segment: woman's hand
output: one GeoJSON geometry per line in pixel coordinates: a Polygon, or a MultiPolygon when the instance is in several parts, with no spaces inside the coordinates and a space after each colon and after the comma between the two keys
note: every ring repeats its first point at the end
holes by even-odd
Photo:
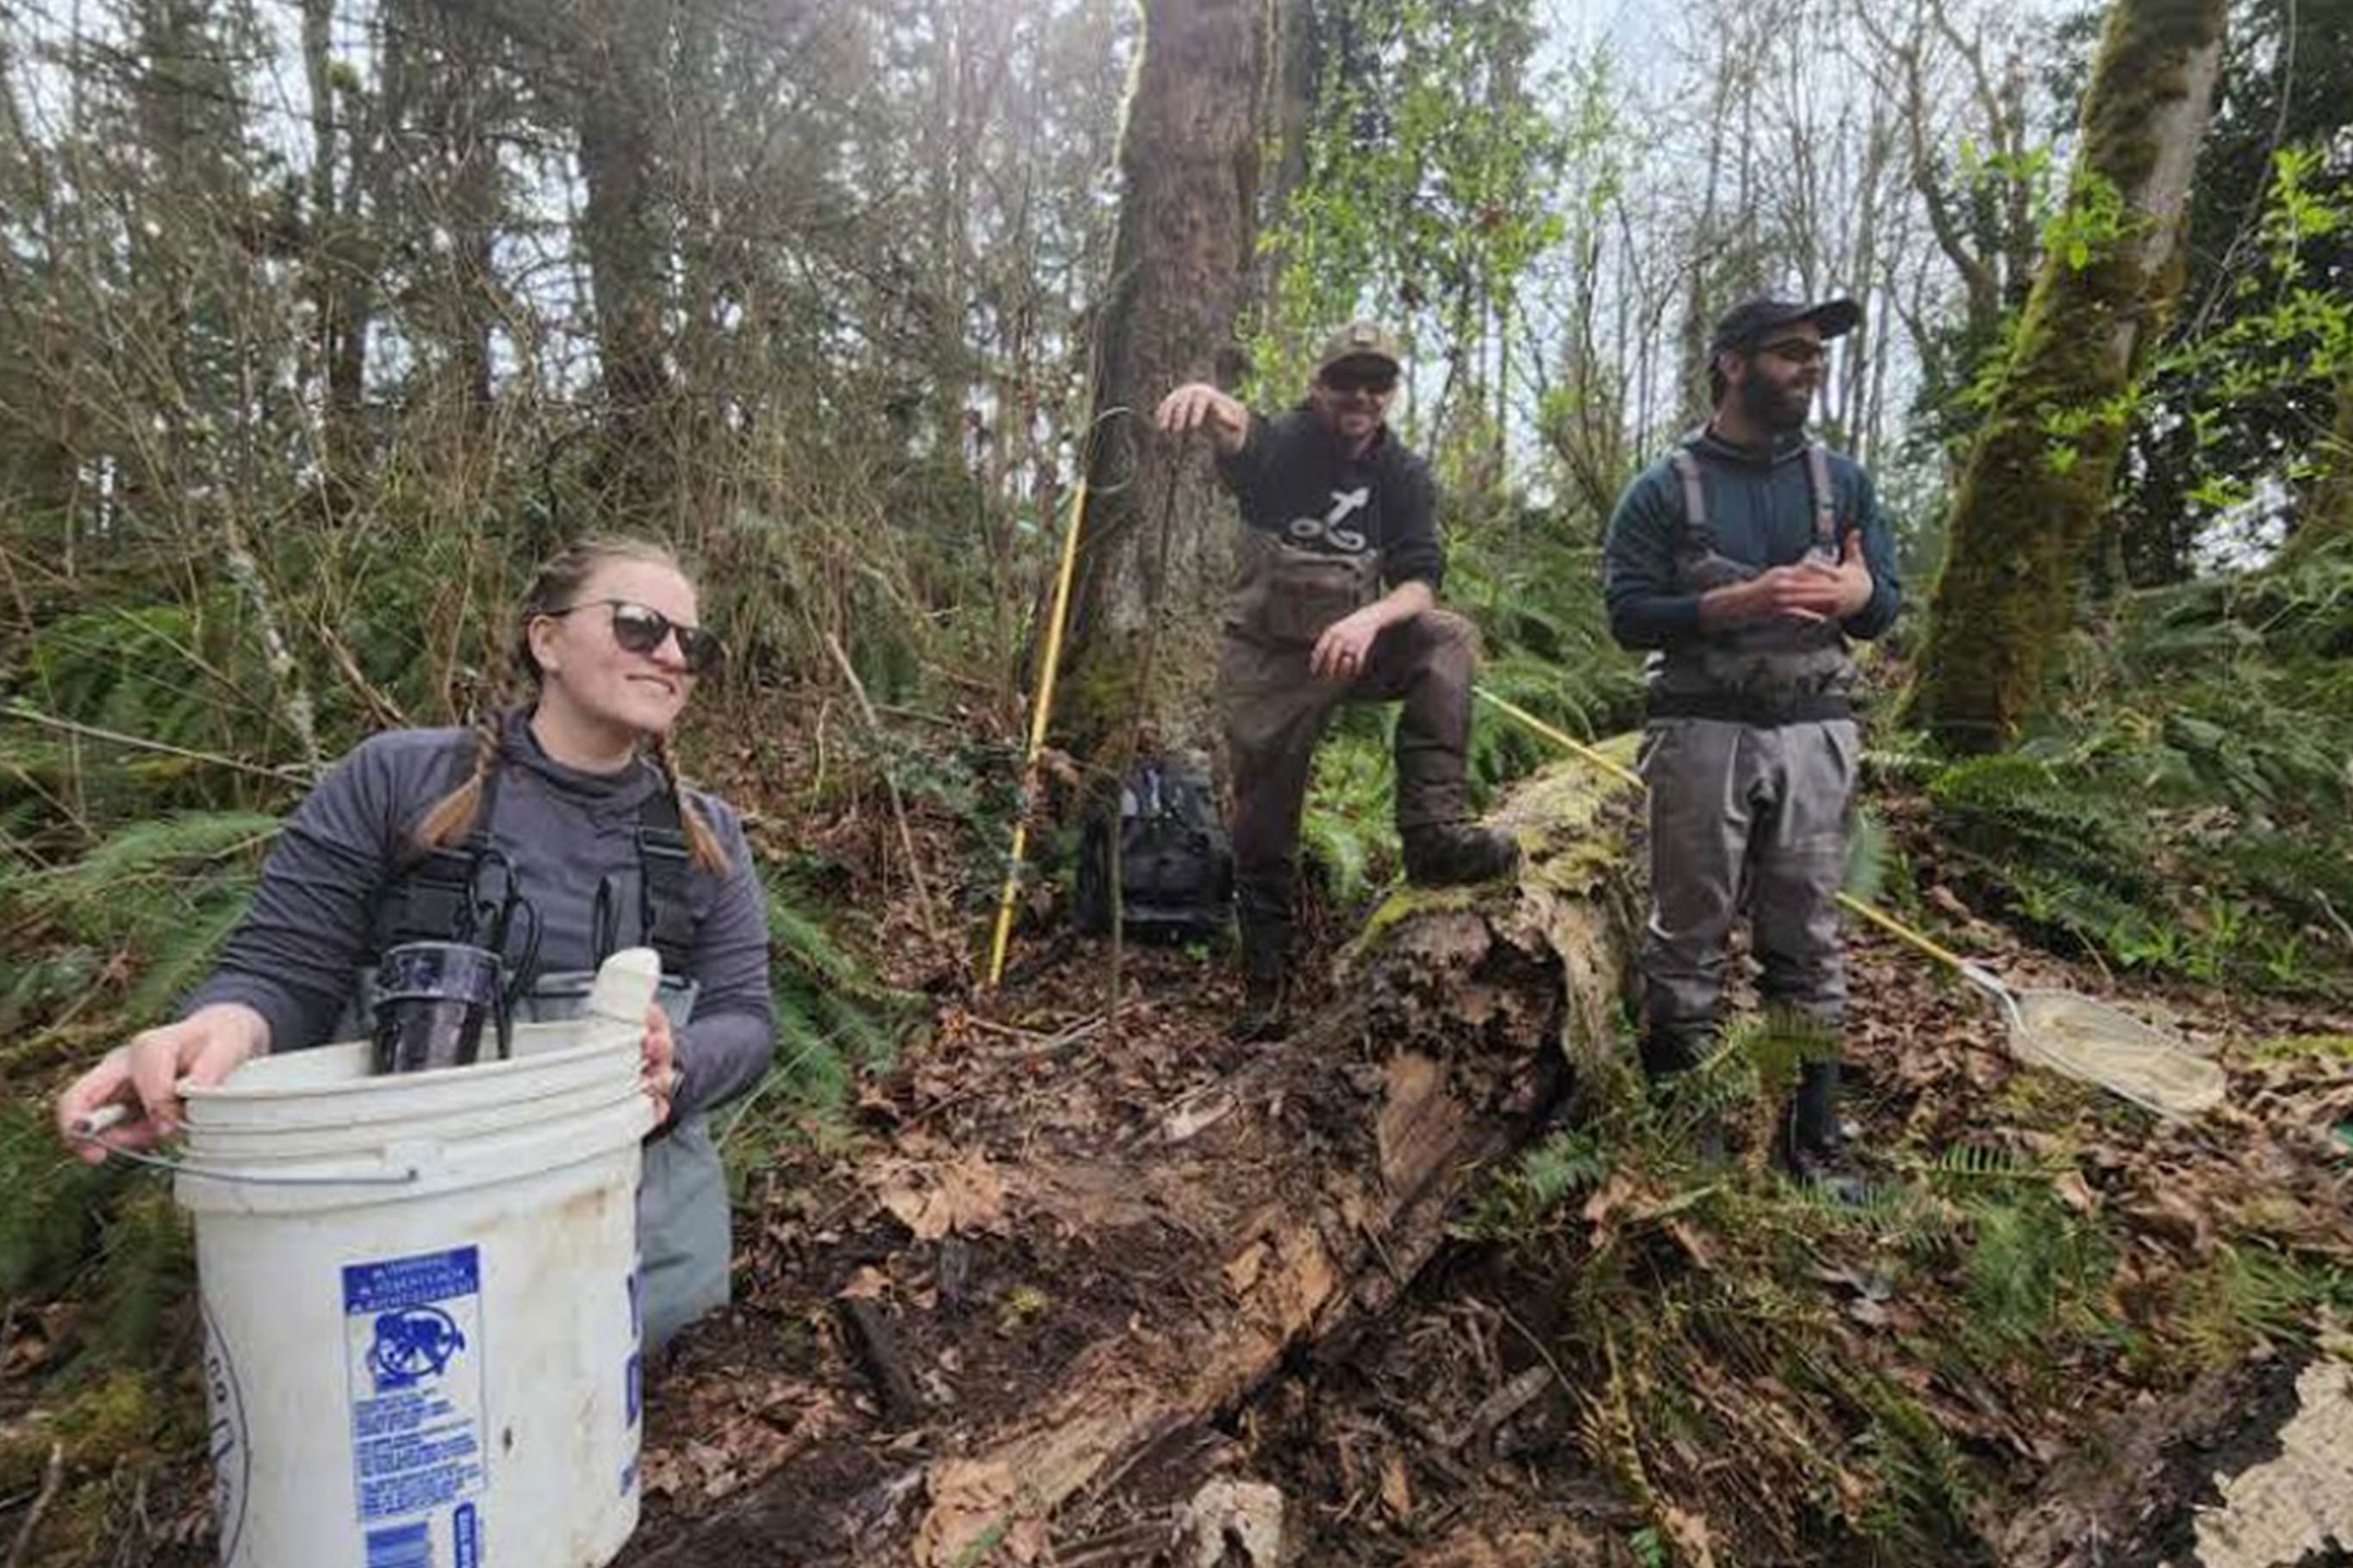
{"type": "Polygon", "coordinates": [[[127,1108],[132,1114],[109,1133],[109,1142],[134,1151],[152,1147],[179,1131],[184,1112],[177,1088],[183,1080],[200,1085],[216,1083],[252,1056],[268,1051],[270,1026],[257,1010],[239,1003],[221,1003],[204,1007],[177,1022],[142,1032],[124,1046],[117,1047],[60,1095],[54,1109],[59,1136],[86,1162],[96,1163],[104,1159],[107,1148],[85,1136],[91,1119],[113,1105],[127,1108]]]}
{"type": "Polygon", "coordinates": [[[659,1127],[669,1121],[673,1109],[673,1098],[682,1076],[675,1067],[675,1046],[671,1026],[666,1013],[657,1005],[649,1007],[643,1046],[642,1084],[656,1108],[655,1126],[659,1127]]]}

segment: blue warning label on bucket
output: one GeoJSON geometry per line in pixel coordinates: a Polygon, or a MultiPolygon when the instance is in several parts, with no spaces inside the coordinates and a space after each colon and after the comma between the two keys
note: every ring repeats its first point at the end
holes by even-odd
{"type": "MultiPolygon", "coordinates": [[[[433,1253],[348,1265],[342,1269],[350,1418],[359,1519],[364,1523],[427,1513],[481,1492],[486,1485],[482,1436],[484,1405],[479,1251],[471,1246],[433,1253]]],[[[430,1536],[418,1534],[412,1548],[406,1526],[370,1533],[367,1568],[430,1564],[430,1536]]],[[[462,1563],[473,1560],[473,1512],[467,1508],[462,1521],[452,1520],[452,1554],[462,1563]]]]}

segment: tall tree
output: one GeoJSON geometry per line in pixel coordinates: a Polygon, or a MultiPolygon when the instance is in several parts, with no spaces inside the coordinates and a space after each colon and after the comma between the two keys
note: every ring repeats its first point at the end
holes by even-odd
{"type": "Polygon", "coordinates": [[[1096,436],[1086,447],[1089,539],[1072,628],[1071,720],[1081,734],[1101,740],[1131,717],[1141,720],[1159,745],[1203,744],[1211,734],[1208,695],[1230,552],[1229,513],[1203,462],[1149,434],[1149,414],[1160,396],[1181,381],[1209,378],[1230,385],[1240,366],[1232,346],[1252,257],[1261,149],[1261,93],[1272,31],[1267,0],[1146,0],[1141,61],[1128,103],[1120,157],[1124,186],[1095,378],[1096,436]]]}
{"type": "Polygon", "coordinates": [[[649,523],[668,521],[677,468],[671,314],[673,253],[666,194],[670,137],[664,87],[672,53],[670,7],[641,0],[599,0],[583,11],[575,58],[579,79],[576,120],[580,176],[586,195],[579,221],[579,244],[588,264],[606,412],[605,485],[620,515],[649,523]]]}
{"type": "Polygon", "coordinates": [[[2101,522],[2126,429],[2134,367],[2163,328],[2179,290],[2186,199],[2221,66],[2225,0],[2116,0],[2083,108],[2080,145],[2066,204],[2017,329],[1955,498],[1946,560],[1912,700],[1913,710],[1950,747],[1993,749],[2011,740],[2038,694],[2044,668],[2073,613],[2081,568],[2101,522]]]}

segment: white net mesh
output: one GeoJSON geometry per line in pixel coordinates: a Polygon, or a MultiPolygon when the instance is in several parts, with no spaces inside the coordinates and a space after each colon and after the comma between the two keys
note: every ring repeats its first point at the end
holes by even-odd
{"type": "Polygon", "coordinates": [[[2038,990],[2017,993],[2012,1047],[2023,1058],[2106,1089],[2167,1116],[2192,1116],[2221,1101],[2226,1088],[2224,1074],[2217,1064],[2194,1053],[2182,1038],[2114,1007],[2067,991],[2038,990]]]}

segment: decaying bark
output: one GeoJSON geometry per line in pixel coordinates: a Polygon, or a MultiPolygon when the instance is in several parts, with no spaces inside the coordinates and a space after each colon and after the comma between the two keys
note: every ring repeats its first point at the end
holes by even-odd
{"type": "Polygon", "coordinates": [[[2270,1568],[2274,1564],[2337,1563],[2353,1547],[2353,1371],[2336,1359],[2273,1356],[2211,1372],[2178,1395],[2136,1410],[2052,1469],[2036,1496],[2018,1510],[1997,1542],[2000,1562],[2014,1568],[2091,1568],[2101,1563],[2163,1562],[2182,1568],[2270,1568]]]}
{"type": "MultiPolygon", "coordinates": [[[[803,1455],[709,1519],[649,1546],[639,1568],[757,1561],[943,1568],[979,1560],[991,1541],[1009,1543],[1009,1561],[1033,1561],[1067,1503],[1103,1494],[1158,1456],[1217,1442],[1206,1425],[1240,1404],[1295,1345],[1366,1321],[1390,1306],[1442,1240],[1449,1213],[1488,1163],[1530,1134],[1579,1065],[1612,1049],[1633,923],[1623,787],[1570,763],[1524,784],[1495,819],[1518,831],[1530,854],[1515,884],[1398,895],[1349,952],[1343,1003],[1118,1147],[1057,1162],[1008,1161],[995,1168],[1011,1225],[1032,1248],[1061,1247],[1071,1261],[1124,1232],[1148,1234],[1155,1277],[1142,1300],[995,1418],[966,1426],[944,1419],[898,1447],[932,1458],[876,1477],[871,1441],[860,1445],[866,1469],[823,1452],[803,1455]],[[812,1489],[811,1475],[860,1475],[856,1488],[812,1489]]],[[[995,1327],[984,1312],[962,1331],[976,1359],[995,1327]]],[[[1053,1256],[1031,1267],[1052,1278],[1053,1256]]]]}

